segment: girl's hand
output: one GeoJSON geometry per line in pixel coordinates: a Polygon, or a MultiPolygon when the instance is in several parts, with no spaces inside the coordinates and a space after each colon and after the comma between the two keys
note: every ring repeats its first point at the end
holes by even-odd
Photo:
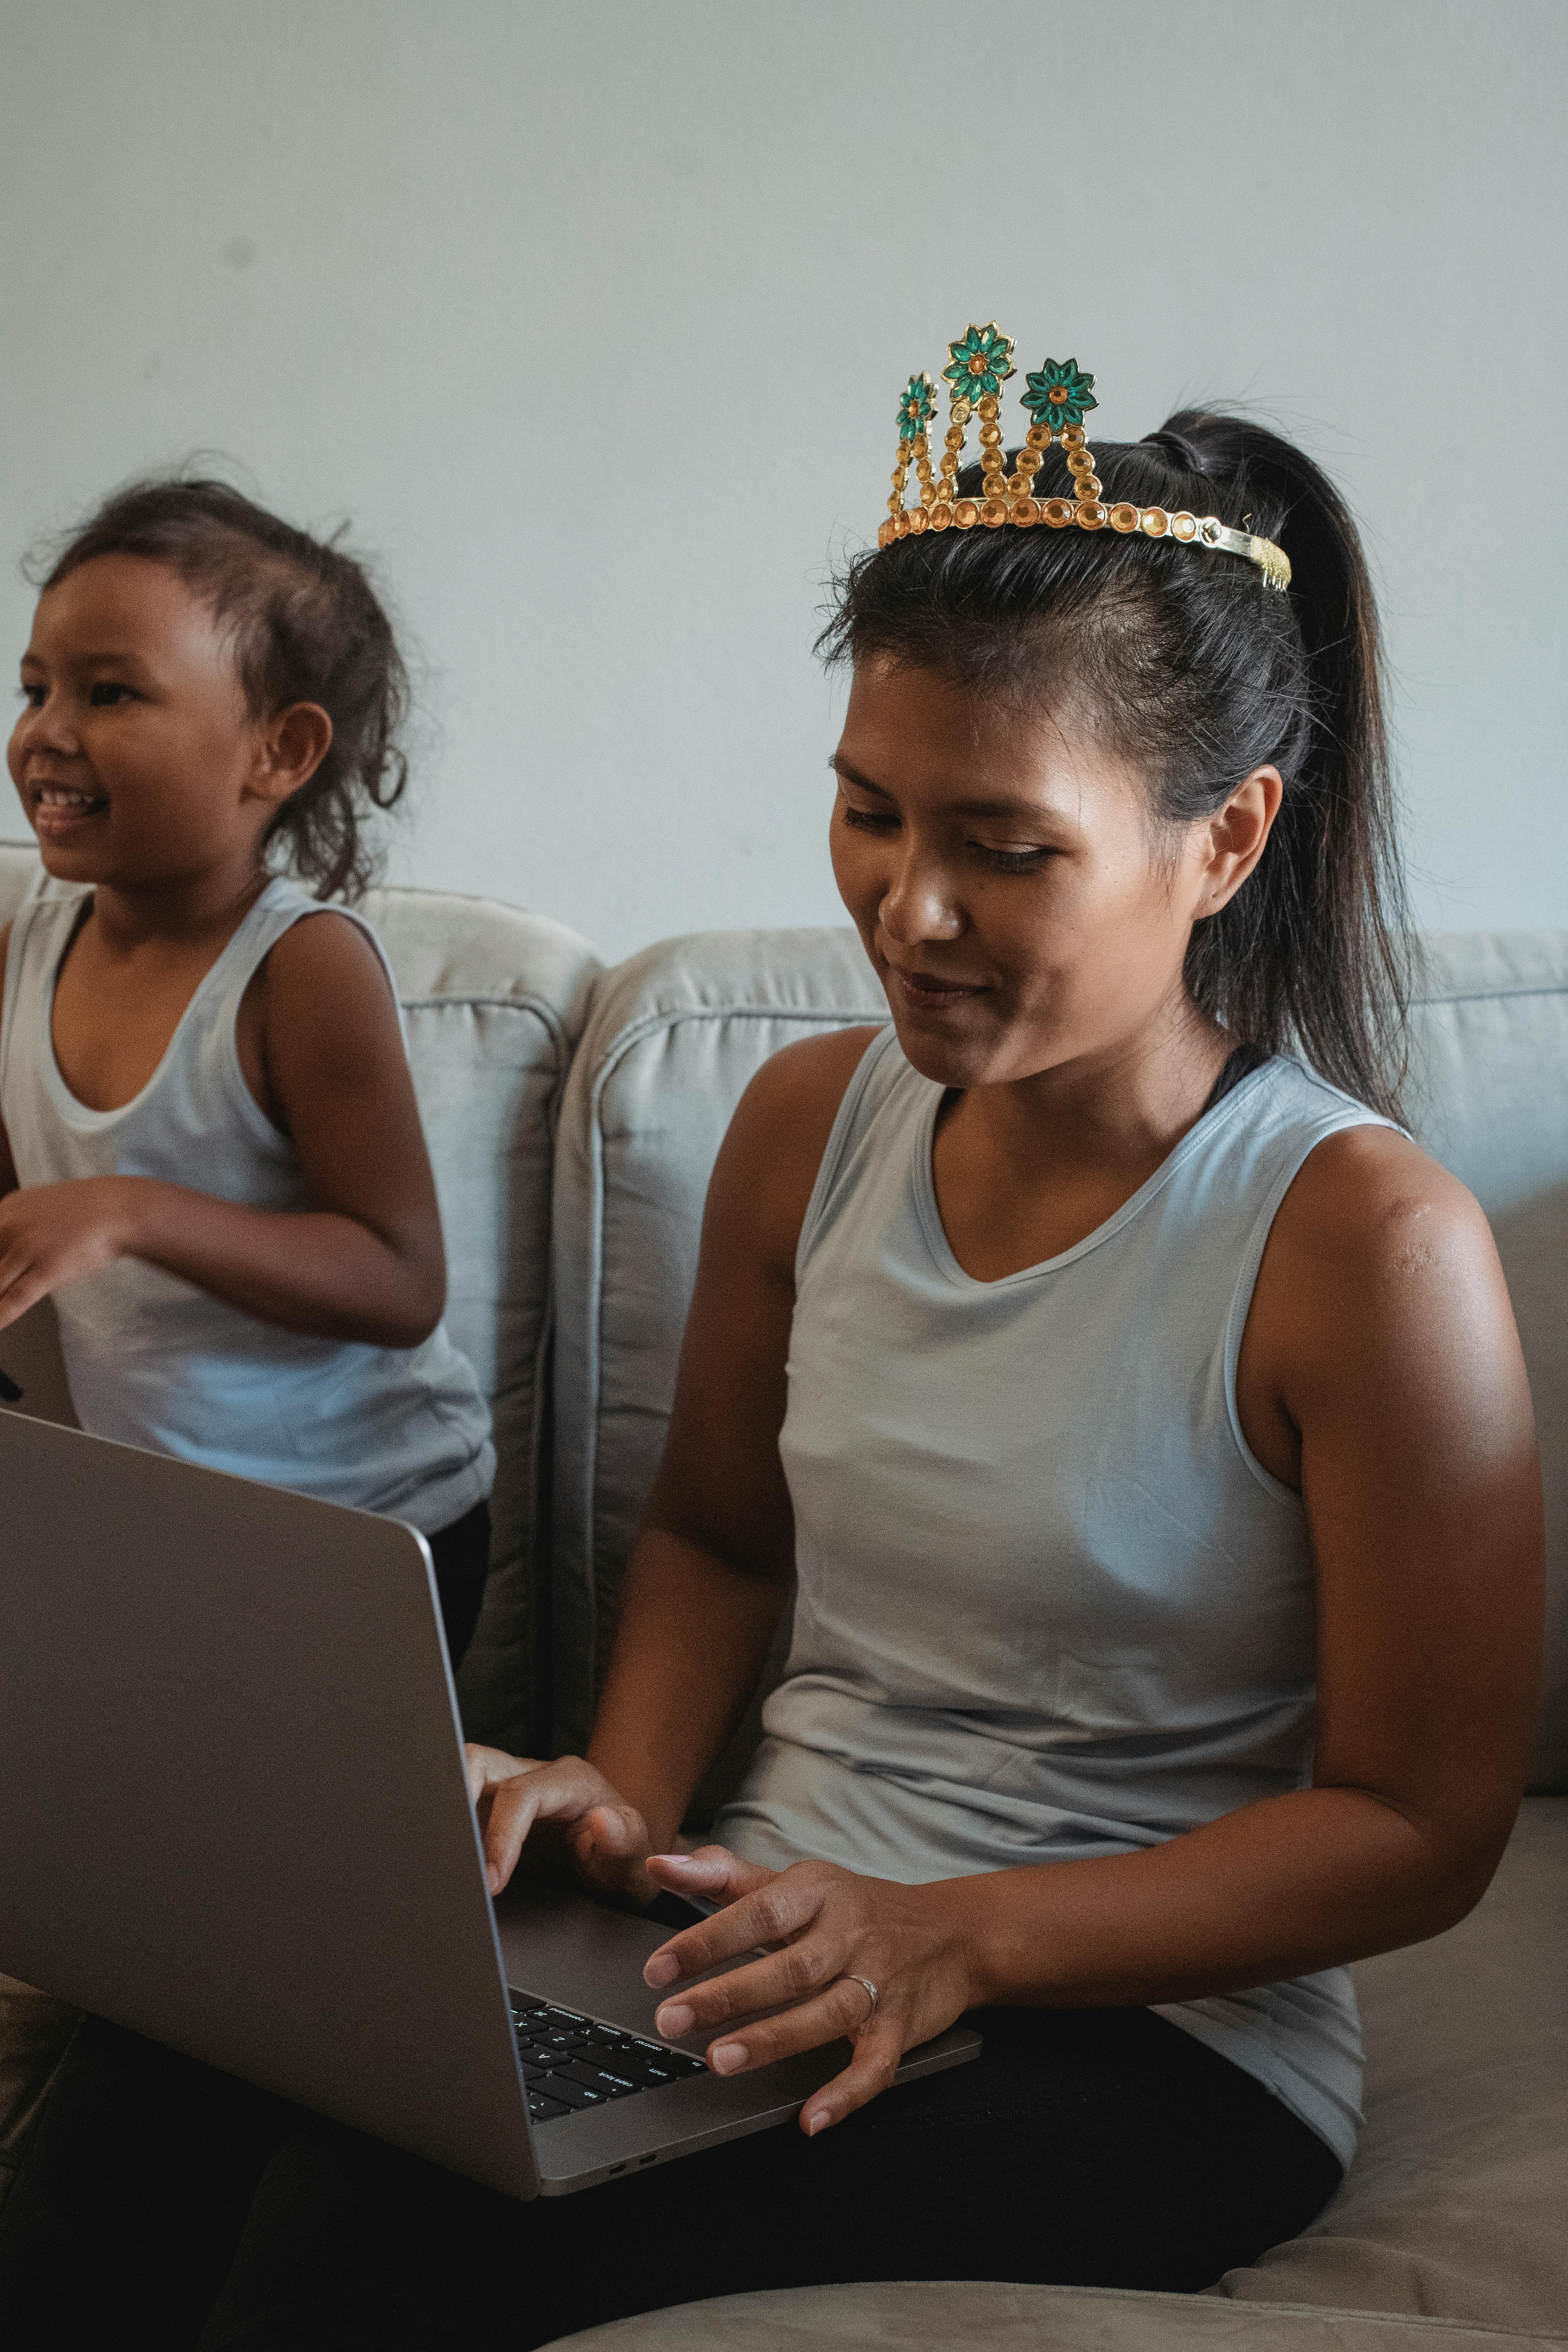
{"type": "Polygon", "coordinates": [[[716,2074],[734,2074],[847,2037],[855,2044],[852,2063],[805,2103],[800,2126],[809,2136],[846,2116],[890,2085],[903,2053],[945,2030],[975,2000],[961,1916],[951,1885],[909,1886],[862,1876],[827,1864],[805,1861],[778,1873],[746,1863],[721,1847],[707,1846],[689,1856],[663,1854],[649,1858],[651,1881],[686,1896],[717,1901],[725,1906],[714,1917],[669,1939],[647,1962],[644,1981],[662,1989],[763,1946],[768,1956],[669,1997],[657,2013],[658,2030],[672,2039],[789,2001],[783,2013],[712,2042],[706,2055],[716,2074]]]}
{"type": "Polygon", "coordinates": [[[517,1867],[525,1842],[543,1832],[579,1879],[593,1890],[645,1904],[659,1891],[644,1869],[651,1840],[640,1812],[625,1801],[595,1769],[574,1756],[546,1762],[514,1758],[501,1751],[470,1743],[466,1749],[469,1784],[482,1833],[489,1892],[499,1894],[517,1867]]]}
{"type": "Polygon", "coordinates": [[[14,1323],[42,1298],[72,1281],[101,1268],[130,1251],[134,1229],[132,1204],[137,1178],[100,1176],[19,1189],[0,1195],[0,1330],[14,1323]]]}

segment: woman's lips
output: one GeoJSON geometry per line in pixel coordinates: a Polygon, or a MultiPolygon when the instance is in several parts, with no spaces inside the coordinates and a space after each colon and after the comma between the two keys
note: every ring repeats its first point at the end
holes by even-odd
{"type": "Polygon", "coordinates": [[[937,976],[906,971],[896,966],[889,966],[889,978],[906,1006],[914,1011],[939,1011],[954,1007],[984,992],[982,984],[958,982],[937,976]]]}

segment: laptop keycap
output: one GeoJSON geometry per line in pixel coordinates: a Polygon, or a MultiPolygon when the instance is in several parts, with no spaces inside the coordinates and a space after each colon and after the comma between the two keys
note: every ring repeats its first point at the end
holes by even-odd
{"type": "Polygon", "coordinates": [[[564,2102],[571,2107],[578,2109],[606,2103],[606,2093],[552,2074],[544,2077],[535,2087],[538,2093],[564,2102]]]}
{"type": "Polygon", "coordinates": [[[511,2011],[531,2121],[539,2123],[707,2071],[703,2060],[540,2001],[527,1994],[512,1994],[511,2011]]]}
{"type": "Polygon", "coordinates": [[[567,2060],[555,2070],[554,2080],[569,2080],[609,2098],[624,2096],[643,2086],[615,2077],[578,2061],[567,2060]]]}

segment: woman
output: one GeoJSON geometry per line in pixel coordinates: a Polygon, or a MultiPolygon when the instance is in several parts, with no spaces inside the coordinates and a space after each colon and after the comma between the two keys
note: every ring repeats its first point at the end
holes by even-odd
{"type": "Polygon", "coordinates": [[[1147,442],[1102,453],[1107,495],[1262,530],[1295,567],[1292,593],[1222,548],[1045,528],[909,532],[851,567],[827,642],[854,666],[831,835],[837,882],[889,993],[894,1027],[813,1039],[768,1064],[739,1108],[714,1175],[667,1451],[626,1581],[617,1647],[586,1759],[473,1755],[492,1885],[552,1844],[596,1888],[717,1903],[649,1963],[668,2032],[703,2031],[721,2073],[848,2038],[850,2060],[784,2130],[553,2204],[522,2208],[263,2104],[121,2035],[81,2043],[5,2225],[0,2284],[21,2294],[110,2196],[114,2152],[156,2097],[181,2126],[160,2143],[156,2223],[140,2198],[116,2224],[141,2296],[174,2271],[170,2233],[199,2202],[202,2277],[182,2325],[205,2345],[378,2342],[514,2346],[689,2296],[822,2279],[967,2276],[1196,2289],[1310,2221],[1354,2146],[1359,2053],[1346,1961],[1441,1931],[1480,1896],[1514,1818],[1531,1727],[1540,1613],[1540,1496],[1529,1397],[1503,1282],[1479,1210],[1397,1127],[1397,900],[1371,595],[1353,528],[1329,483],[1299,452],[1251,425],[1184,414],[1147,442]],[[691,1791],[742,1711],[786,1602],[798,1576],[791,1659],[745,1784],[696,1854],[672,1852],[691,1791]],[[976,2063],[884,2095],[900,2053],[971,2011],[986,2037],[976,2063]],[[700,1986],[692,1974],[762,1946],[766,1955],[700,1986]]]}

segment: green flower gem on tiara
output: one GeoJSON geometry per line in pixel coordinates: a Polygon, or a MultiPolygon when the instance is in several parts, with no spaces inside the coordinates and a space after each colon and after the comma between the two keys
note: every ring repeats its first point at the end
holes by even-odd
{"type": "Polygon", "coordinates": [[[901,444],[907,444],[925,433],[936,408],[936,388],[929,373],[922,372],[910,378],[899,404],[899,436],[901,444]]]}
{"type": "Polygon", "coordinates": [[[1075,358],[1060,364],[1047,358],[1039,371],[1027,373],[1022,404],[1040,425],[1052,429],[1082,424],[1086,412],[1099,404],[1092,396],[1093,375],[1079,371],[1075,358]]]}
{"type": "Polygon", "coordinates": [[[971,324],[964,337],[948,345],[952,362],[942,373],[952,386],[954,397],[963,397],[973,403],[986,394],[999,394],[1003,383],[1016,372],[1012,361],[1013,341],[993,321],[984,327],[971,324]]]}

